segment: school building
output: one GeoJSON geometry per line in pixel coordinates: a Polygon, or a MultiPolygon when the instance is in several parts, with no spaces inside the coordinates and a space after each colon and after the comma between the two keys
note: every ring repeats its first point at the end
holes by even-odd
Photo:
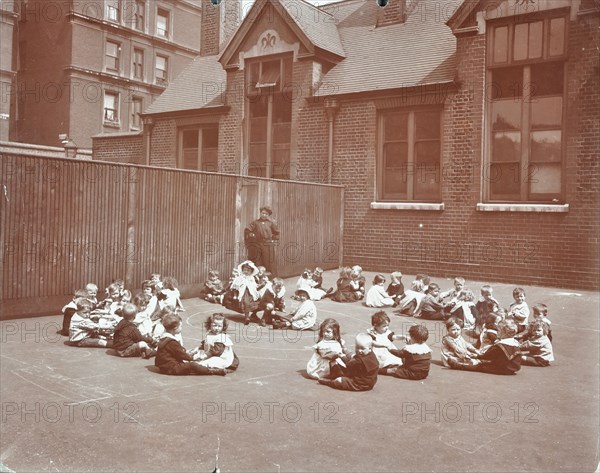
{"type": "Polygon", "coordinates": [[[446,0],[393,0],[383,9],[374,1],[348,0],[317,7],[300,0],[257,0],[228,42],[219,49],[220,23],[214,29],[213,46],[196,58],[143,114],[143,133],[94,136],[94,159],[344,185],[343,246],[343,263],[383,272],[428,273],[433,276],[462,276],[479,280],[580,288],[600,288],[598,247],[600,110],[598,4],[592,0],[446,0]]]}

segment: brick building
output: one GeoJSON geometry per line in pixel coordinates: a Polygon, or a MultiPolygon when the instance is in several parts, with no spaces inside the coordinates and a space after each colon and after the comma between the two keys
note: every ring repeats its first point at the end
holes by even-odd
{"type": "Polygon", "coordinates": [[[15,26],[18,18],[16,5],[12,2],[0,2],[0,92],[1,96],[0,103],[0,141],[9,141],[10,121],[14,104],[12,97],[12,90],[14,89],[16,77],[17,59],[13,52],[14,50],[16,31],[15,26]]]}
{"type": "Polygon", "coordinates": [[[24,0],[6,3],[18,5],[18,53],[21,65],[18,72],[16,94],[18,98],[11,135],[11,140],[46,145],[59,145],[58,134],[67,134],[80,148],[92,148],[92,135],[107,133],[140,133],[142,126],[140,114],[201,51],[201,33],[202,9],[199,2],[191,0],[104,0],[51,2],[36,0],[24,0]]]}
{"type": "MultiPolygon", "coordinates": [[[[387,7],[379,8],[375,1],[347,0],[318,8],[300,0],[258,0],[221,53],[198,57],[144,113],[145,128],[132,159],[155,165],[346,185],[343,246],[344,262],[382,271],[426,272],[436,276],[461,275],[482,280],[588,288],[599,288],[598,222],[600,119],[597,4],[591,0],[477,1],[391,0],[387,7]]],[[[97,140],[97,157],[119,154],[120,140],[115,138],[110,147],[97,140]]]]}

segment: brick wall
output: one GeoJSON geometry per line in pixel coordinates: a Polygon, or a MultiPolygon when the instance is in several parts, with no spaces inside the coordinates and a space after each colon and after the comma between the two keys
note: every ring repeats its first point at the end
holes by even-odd
{"type": "MultiPolygon", "coordinates": [[[[462,276],[480,280],[579,288],[596,288],[600,287],[598,243],[599,221],[599,174],[598,151],[600,142],[598,58],[593,46],[599,40],[592,20],[588,16],[570,24],[567,72],[566,188],[569,213],[481,212],[475,208],[481,200],[481,175],[483,126],[485,59],[485,35],[459,37],[457,47],[459,90],[448,94],[444,106],[442,170],[441,176],[443,211],[375,210],[369,208],[375,197],[376,130],[377,115],[373,100],[343,102],[335,119],[334,184],[346,184],[344,227],[344,264],[359,264],[367,269],[387,272],[398,269],[408,273],[425,272],[438,277],[462,276]]],[[[299,178],[318,181],[327,157],[327,120],[321,104],[305,106],[299,113],[298,165],[302,172],[299,178]]]]}
{"type": "Polygon", "coordinates": [[[177,151],[177,131],[176,124],[174,119],[158,119],[155,122],[151,131],[150,148],[150,165],[155,166],[176,167],[177,151]]]}
{"type": "Polygon", "coordinates": [[[119,134],[96,136],[92,138],[94,157],[95,160],[109,161],[114,162],[136,164],[144,164],[143,145],[143,136],[140,131],[139,133],[123,135],[119,134]]]}

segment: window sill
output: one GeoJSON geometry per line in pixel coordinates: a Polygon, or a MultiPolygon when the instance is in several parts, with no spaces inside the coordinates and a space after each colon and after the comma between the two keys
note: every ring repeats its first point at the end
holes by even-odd
{"type": "Polygon", "coordinates": [[[370,207],[371,209],[380,210],[408,210],[431,211],[444,211],[444,203],[428,203],[406,202],[371,202],[370,207]]]}
{"type": "Polygon", "coordinates": [[[120,129],[120,124],[121,123],[117,122],[104,121],[103,124],[104,127],[119,129],[120,129]]]}
{"type": "Polygon", "coordinates": [[[477,211],[492,212],[496,211],[503,212],[526,212],[559,213],[565,213],[569,212],[569,204],[510,204],[504,203],[500,204],[482,203],[477,203],[477,211]]]}

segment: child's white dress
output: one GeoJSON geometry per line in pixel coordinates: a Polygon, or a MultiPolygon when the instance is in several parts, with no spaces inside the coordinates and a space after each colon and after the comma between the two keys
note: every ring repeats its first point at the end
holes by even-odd
{"type": "Polygon", "coordinates": [[[315,287],[318,283],[312,279],[305,278],[301,276],[297,282],[297,290],[305,290],[309,295],[309,299],[317,301],[321,300],[326,294],[326,291],[315,287]]]}
{"type": "Polygon", "coordinates": [[[388,306],[393,306],[395,300],[389,296],[382,285],[376,284],[371,287],[367,292],[365,304],[370,307],[376,307],[376,308],[388,306]]]}
{"type": "Polygon", "coordinates": [[[293,316],[291,324],[292,328],[298,330],[305,330],[313,328],[317,322],[317,310],[315,305],[311,300],[307,300],[302,303],[293,316]]]}
{"type": "Polygon", "coordinates": [[[309,361],[308,361],[306,370],[309,377],[316,379],[328,378],[330,374],[330,363],[332,360],[322,357],[320,353],[334,353],[342,355],[343,353],[343,340],[341,345],[337,340],[321,340],[315,345],[313,347],[315,351],[309,361]]]}
{"type": "Polygon", "coordinates": [[[197,362],[201,365],[210,368],[217,368],[224,369],[230,367],[234,360],[233,343],[229,336],[223,332],[219,334],[207,334],[204,340],[204,353],[210,357],[197,362]],[[221,343],[226,347],[220,356],[210,356],[209,353],[216,343],[221,343]]]}
{"type": "Polygon", "coordinates": [[[375,344],[382,345],[384,347],[373,347],[373,352],[376,356],[379,362],[379,367],[382,368],[390,366],[400,366],[403,364],[403,360],[389,352],[389,348],[398,350],[397,348],[391,339],[393,337],[394,333],[389,330],[381,334],[377,333],[373,328],[371,328],[366,331],[374,341],[375,344]]]}

